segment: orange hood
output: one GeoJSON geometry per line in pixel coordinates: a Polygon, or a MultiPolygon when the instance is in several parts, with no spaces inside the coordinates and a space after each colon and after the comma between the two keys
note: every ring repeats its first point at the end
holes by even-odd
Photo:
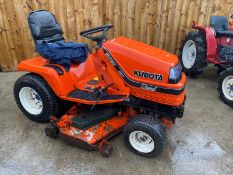
{"type": "Polygon", "coordinates": [[[135,40],[123,37],[119,37],[105,42],[103,45],[111,54],[115,60],[127,75],[127,76],[136,81],[158,85],[162,85],[168,82],[169,72],[170,72],[170,68],[175,66],[179,63],[177,56],[174,55],[162,50],[146,44],[135,40]],[[153,79],[150,79],[145,76],[145,74],[150,74],[153,79]],[[160,79],[162,75],[162,80],[160,79]],[[154,77],[157,76],[159,77],[154,77]]]}

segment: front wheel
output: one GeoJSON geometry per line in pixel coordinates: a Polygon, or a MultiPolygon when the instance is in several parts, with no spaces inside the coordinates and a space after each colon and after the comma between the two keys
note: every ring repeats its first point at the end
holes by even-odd
{"type": "Polygon", "coordinates": [[[228,105],[232,107],[233,107],[233,68],[229,68],[227,69],[221,73],[219,81],[219,85],[218,88],[220,95],[221,100],[228,105]]]}
{"type": "Polygon", "coordinates": [[[166,133],[165,128],[161,122],[155,120],[152,116],[142,115],[138,115],[130,121],[124,128],[123,132],[123,136],[125,140],[126,144],[129,148],[129,149],[135,153],[145,157],[155,157],[160,153],[161,153],[165,145],[166,139],[166,133]]]}

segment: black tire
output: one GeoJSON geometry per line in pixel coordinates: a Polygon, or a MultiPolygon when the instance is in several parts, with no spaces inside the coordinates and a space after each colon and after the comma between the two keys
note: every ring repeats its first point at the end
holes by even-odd
{"type": "MultiPolygon", "coordinates": [[[[233,68],[227,68],[227,69],[220,73],[219,83],[218,86],[218,90],[220,95],[220,99],[226,104],[233,108],[233,100],[228,98],[224,93],[223,90],[223,83],[226,78],[230,76],[233,76],[233,68]]],[[[230,90],[232,95],[233,95],[233,82],[230,86],[230,83],[228,87],[226,88],[228,89],[229,87],[229,92],[230,90]]]]}
{"type": "Polygon", "coordinates": [[[183,42],[182,47],[180,53],[180,62],[182,66],[184,72],[188,75],[193,78],[197,78],[203,71],[206,66],[207,66],[206,57],[207,56],[206,43],[205,34],[200,32],[189,32],[186,36],[183,42]],[[190,67],[185,67],[184,62],[182,58],[184,48],[187,42],[191,40],[192,41],[193,41],[196,47],[196,56],[194,64],[189,68],[190,67]]]}
{"type": "Polygon", "coordinates": [[[54,116],[58,113],[58,100],[56,96],[50,87],[43,78],[35,74],[30,73],[22,76],[15,82],[14,89],[14,94],[15,100],[17,104],[20,109],[29,119],[33,121],[42,123],[47,122],[49,121],[49,117],[54,116]],[[19,94],[20,90],[24,87],[29,87],[36,91],[39,95],[43,104],[43,106],[42,110],[39,114],[35,115],[33,114],[28,112],[23,106],[19,98],[19,94]]]}
{"type": "Polygon", "coordinates": [[[129,122],[124,128],[123,131],[123,135],[125,142],[129,149],[135,153],[140,155],[146,157],[150,158],[155,157],[160,154],[163,150],[165,146],[166,142],[166,130],[163,124],[160,122],[156,120],[151,116],[145,115],[137,115],[131,120],[129,122]],[[131,133],[135,131],[142,131],[147,134],[153,139],[154,143],[154,148],[152,151],[148,152],[139,152],[141,151],[135,149],[130,142],[130,140],[129,138],[131,133]]]}

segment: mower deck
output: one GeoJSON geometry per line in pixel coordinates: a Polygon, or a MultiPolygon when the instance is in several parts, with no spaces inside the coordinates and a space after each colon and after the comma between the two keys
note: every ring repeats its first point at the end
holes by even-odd
{"type": "Polygon", "coordinates": [[[109,139],[113,136],[122,131],[123,128],[127,123],[130,118],[135,115],[135,111],[130,108],[128,108],[123,111],[117,106],[112,106],[103,105],[95,107],[92,111],[89,106],[75,106],[71,109],[63,116],[59,119],[55,118],[52,118],[51,125],[44,130],[48,136],[55,137],[54,132],[54,128],[56,128],[58,134],[64,139],[80,147],[84,148],[97,150],[102,153],[107,150],[110,155],[109,150],[111,150],[107,141],[109,139]]]}
{"type": "Polygon", "coordinates": [[[111,107],[101,106],[96,106],[92,111],[90,108],[90,107],[83,108],[73,119],[72,117],[72,126],[73,126],[80,129],[87,129],[93,126],[94,125],[111,118],[115,115],[120,111],[120,109],[115,107],[116,108],[109,106],[111,107]]]}

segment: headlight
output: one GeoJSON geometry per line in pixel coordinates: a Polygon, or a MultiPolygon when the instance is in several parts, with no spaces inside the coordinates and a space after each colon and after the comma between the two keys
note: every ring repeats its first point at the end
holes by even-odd
{"type": "Polygon", "coordinates": [[[169,78],[168,82],[174,84],[178,83],[180,80],[182,76],[182,68],[180,64],[176,65],[176,66],[171,68],[170,71],[169,78]]]}

